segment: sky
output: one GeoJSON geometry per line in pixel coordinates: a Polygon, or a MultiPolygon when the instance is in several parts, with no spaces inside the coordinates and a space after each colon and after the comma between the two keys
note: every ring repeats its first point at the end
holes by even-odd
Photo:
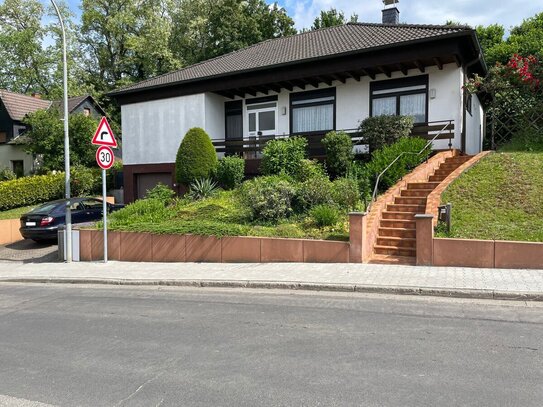
{"type": "MultiPolygon", "coordinates": [[[[473,26],[498,23],[504,26],[507,32],[512,26],[520,24],[525,19],[543,11],[543,0],[440,0],[400,0],[398,7],[400,11],[400,19],[401,23],[424,24],[442,24],[449,20],[456,21],[473,26]]],[[[278,0],[279,4],[287,9],[288,13],[294,20],[298,29],[310,27],[314,19],[322,9],[326,10],[332,7],[343,11],[347,17],[356,12],[361,22],[380,22],[381,18],[382,0],[278,0]]],[[[76,15],[80,14],[79,8],[80,0],[66,0],[76,15]]],[[[276,0],[265,0],[270,4],[276,0]]]]}

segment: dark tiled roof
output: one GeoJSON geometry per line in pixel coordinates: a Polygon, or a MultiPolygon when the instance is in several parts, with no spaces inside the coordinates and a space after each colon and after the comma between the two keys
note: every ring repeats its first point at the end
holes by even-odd
{"type": "Polygon", "coordinates": [[[5,90],[0,90],[0,97],[8,113],[12,120],[20,121],[28,114],[42,109],[46,109],[50,107],[52,102],[25,95],[7,91],[5,90]]]}
{"type": "MultiPolygon", "coordinates": [[[[73,97],[68,99],[68,110],[70,114],[82,103],[89,97],[92,104],[93,104],[100,114],[106,114],[102,108],[94,99],[91,95],[87,94],[81,96],[73,97]]],[[[62,116],[63,114],[63,99],[59,100],[55,100],[53,103],[53,107],[58,108],[62,116]]]]}
{"type": "Polygon", "coordinates": [[[261,69],[286,64],[350,53],[384,47],[421,40],[432,39],[472,31],[469,27],[456,26],[410,25],[405,24],[391,25],[363,23],[350,23],[345,25],[307,32],[296,35],[265,41],[231,53],[221,56],[187,67],[180,70],[149,79],[113,92],[111,94],[118,94],[177,83],[203,79],[211,77],[261,69]]]}

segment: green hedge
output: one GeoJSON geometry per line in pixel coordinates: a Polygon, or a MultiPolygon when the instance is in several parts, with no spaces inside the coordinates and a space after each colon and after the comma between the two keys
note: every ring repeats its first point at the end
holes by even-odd
{"type": "Polygon", "coordinates": [[[0,183],[0,210],[6,210],[18,207],[37,204],[48,201],[62,198],[64,191],[64,173],[53,174],[25,177],[0,183]]]}
{"type": "Polygon", "coordinates": [[[385,115],[381,116],[375,116],[366,118],[360,125],[360,130],[365,140],[368,144],[371,153],[386,146],[397,142],[400,138],[409,136],[413,127],[413,117],[409,116],[396,116],[385,115]]]}

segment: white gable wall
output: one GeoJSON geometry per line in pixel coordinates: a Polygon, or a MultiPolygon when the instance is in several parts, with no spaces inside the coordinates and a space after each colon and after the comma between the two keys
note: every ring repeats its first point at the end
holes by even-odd
{"type": "Polygon", "coordinates": [[[185,133],[192,127],[205,127],[205,95],[201,94],[191,95],[150,101],[132,104],[123,105],[121,111],[123,142],[123,164],[128,165],[137,164],[170,163],[175,162],[175,157],[180,143],[185,133]]]}

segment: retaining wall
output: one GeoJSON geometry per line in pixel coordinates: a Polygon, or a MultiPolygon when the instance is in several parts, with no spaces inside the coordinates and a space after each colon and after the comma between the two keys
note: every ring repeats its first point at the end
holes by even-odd
{"type": "Polygon", "coordinates": [[[24,239],[19,232],[20,224],[20,219],[9,219],[7,220],[0,220],[0,245],[10,244],[24,239]]]}
{"type": "MultiPolygon", "coordinates": [[[[108,232],[108,258],[112,260],[140,262],[246,262],[250,263],[271,262],[349,263],[350,259],[350,249],[352,245],[348,242],[299,239],[290,239],[255,237],[227,237],[219,238],[211,236],[183,235],[159,235],[147,233],[123,232],[108,232]]],[[[93,230],[80,230],[80,261],[95,261],[103,259],[103,231],[93,230]]]]}

